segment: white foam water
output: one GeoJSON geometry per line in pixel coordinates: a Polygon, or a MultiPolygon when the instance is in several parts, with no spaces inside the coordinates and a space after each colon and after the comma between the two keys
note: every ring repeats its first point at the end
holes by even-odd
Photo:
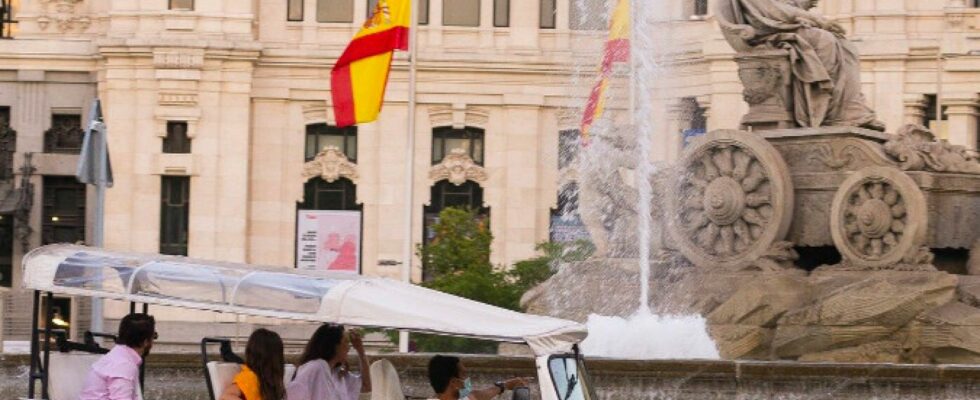
{"type": "Polygon", "coordinates": [[[673,359],[721,359],[716,346],[707,332],[707,324],[704,318],[696,315],[676,316],[662,316],[645,313],[639,313],[627,318],[590,315],[587,323],[590,336],[581,344],[582,351],[586,356],[633,360],[673,359]]]}

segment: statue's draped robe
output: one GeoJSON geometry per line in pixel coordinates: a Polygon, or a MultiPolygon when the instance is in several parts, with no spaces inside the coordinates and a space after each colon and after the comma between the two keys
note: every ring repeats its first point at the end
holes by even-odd
{"type": "Polygon", "coordinates": [[[796,17],[805,13],[802,9],[774,0],[725,0],[732,2],[736,24],[749,25],[755,30],[756,36],[747,40],[754,45],[767,43],[790,51],[794,99],[794,112],[797,123],[803,127],[836,126],[865,126],[875,122],[875,114],[866,104],[860,85],[860,66],[857,51],[850,42],[826,30],[807,26],[796,17]]]}

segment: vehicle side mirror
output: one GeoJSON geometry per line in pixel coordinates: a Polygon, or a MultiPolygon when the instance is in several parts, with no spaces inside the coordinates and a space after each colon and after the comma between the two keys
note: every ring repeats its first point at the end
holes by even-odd
{"type": "Polygon", "coordinates": [[[513,390],[513,395],[512,400],[531,400],[531,390],[527,387],[520,387],[513,390]]]}

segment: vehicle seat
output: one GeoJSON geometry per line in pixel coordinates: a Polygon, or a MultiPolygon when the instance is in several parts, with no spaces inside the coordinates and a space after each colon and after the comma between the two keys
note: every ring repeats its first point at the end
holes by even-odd
{"type": "MultiPolygon", "coordinates": [[[[65,353],[52,351],[50,354],[48,374],[49,386],[49,400],[77,400],[83,388],[86,379],[94,363],[100,359],[103,355],[81,352],[71,352],[65,353]]],[[[138,389],[139,399],[143,399],[141,393],[138,389]]]]}
{"type": "MultiPolygon", "coordinates": [[[[222,362],[213,361],[207,363],[207,368],[210,379],[210,384],[216,398],[219,397],[226,387],[231,385],[236,375],[240,372],[241,368],[240,364],[236,363],[222,362]]],[[[291,381],[296,370],[295,366],[287,363],[284,367],[284,385],[291,381]]]]}
{"type": "Polygon", "coordinates": [[[397,371],[391,362],[385,359],[381,359],[371,364],[370,370],[372,381],[372,390],[370,400],[389,400],[396,399],[401,400],[405,398],[397,371]]]}

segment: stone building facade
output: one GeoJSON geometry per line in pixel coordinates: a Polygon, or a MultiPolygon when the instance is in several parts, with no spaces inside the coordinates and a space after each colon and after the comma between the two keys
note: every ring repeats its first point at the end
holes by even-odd
{"type": "MultiPolygon", "coordinates": [[[[90,190],[71,182],[78,150],[47,148],[51,135],[75,141],[94,97],[102,99],[116,184],[107,193],[105,246],[117,250],[182,254],[202,258],[286,266],[295,265],[297,209],[305,208],[357,209],[363,213],[362,271],[366,274],[399,278],[404,244],[407,115],[414,111],[416,125],[411,242],[423,242],[426,222],[442,205],[473,205],[487,212],[494,237],[493,262],[507,264],[533,256],[535,243],[548,240],[560,199],[559,147],[574,141],[580,115],[574,110],[583,103],[601,50],[603,17],[593,12],[604,0],[425,0],[419,33],[418,107],[408,110],[408,70],[405,54],[396,56],[380,121],[350,131],[333,128],[328,71],[377,0],[4,0],[4,40],[0,40],[0,116],[17,135],[4,200],[0,207],[2,219],[17,214],[16,200],[29,194],[33,204],[20,207],[23,220],[10,228],[9,258],[0,244],[0,261],[12,284],[2,306],[6,340],[23,339],[29,325],[29,296],[17,289],[19,260],[27,249],[47,242],[84,240],[91,224],[90,190]],[[446,174],[450,162],[463,166],[463,176],[446,174]]],[[[980,58],[980,10],[964,0],[824,0],[819,9],[846,27],[861,51],[865,95],[890,129],[907,122],[934,124],[952,142],[976,149],[980,58]]],[[[676,160],[687,134],[737,126],[746,109],[732,52],[710,17],[708,2],[702,0],[666,1],[658,28],[670,34],[672,77],[658,82],[654,101],[663,112],[657,125],[655,159],[676,160]]],[[[230,317],[157,311],[164,320],[228,321],[230,317]]],[[[67,314],[86,315],[84,304],[65,304],[67,314]]],[[[108,318],[118,318],[126,308],[110,304],[108,318]]],[[[412,260],[414,280],[423,276],[418,259],[412,260]]],[[[624,101],[617,98],[611,107],[624,108],[624,101]]],[[[6,152],[0,131],[0,156],[6,152]]]]}

